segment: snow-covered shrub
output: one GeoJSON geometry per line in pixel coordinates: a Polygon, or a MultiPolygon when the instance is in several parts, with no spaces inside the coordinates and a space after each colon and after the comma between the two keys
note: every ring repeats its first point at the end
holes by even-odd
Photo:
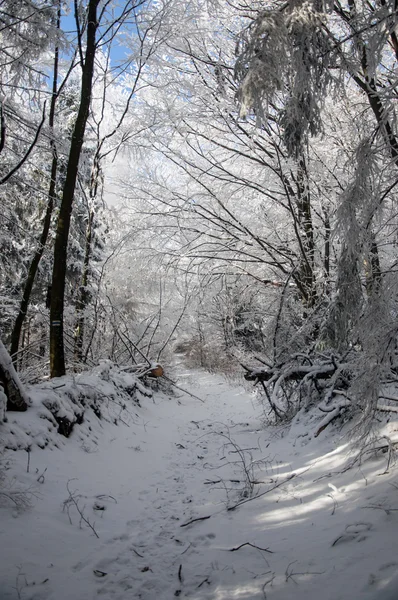
{"type": "Polygon", "coordinates": [[[58,446],[63,444],[63,439],[73,434],[78,425],[82,436],[89,438],[92,434],[92,424],[97,420],[105,420],[114,424],[129,422],[144,399],[152,396],[152,392],[135,374],[117,366],[108,360],[91,370],[77,375],[68,375],[30,386],[29,392],[32,402],[22,421],[14,413],[2,427],[2,435],[0,439],[0,448],[18,449],[36,445],[42,448],[53,445],[58,446]]]}

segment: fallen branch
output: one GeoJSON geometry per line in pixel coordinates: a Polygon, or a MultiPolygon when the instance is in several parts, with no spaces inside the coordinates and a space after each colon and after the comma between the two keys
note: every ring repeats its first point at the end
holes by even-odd
{"type": "MultiPolygon", "coordinates": [[[[254,385],[261,384],[269,404],[275,416],[277,421],[282,421],[292,416],[292,403],[290,399],[292,383],[296,389],[303,389],[312,386],[327,402],[323,411],[328,413],[327,405],[335,392],[336,385],[340,388],[347,388],[349,383],[349,365],[344,358],[339,361],[333,356],[326,356],[322,354],[317,354],[312,358],[303,354],[295,354],[288,363],[271,366],[263,365],[252,368],[242,365],[245,370],[244,377],[247,381],[253,381],[254,385]],[[320,386],[317,382],[322,382],[320,386]]],[[[339,391],[339,395],[344,395],[344,391],[339,391]]]]}
{"type": "Polygon", "coordinates": [[[379,399],[381,399],[393,401],[398,402],[398,397],[394,396],[384,395],[386,394],[380,394],[379,397],[379,399]]]}
{"type": "Polygon", "coordinates": [[[231,552],[237,551],[238,550],[242,548],[242,547],[249,546],[256,549],[270,553],[273,553],[273,551],[271,551],[267,548],[262,548],[255,545],[249,542],[246,542],[237,547],[235,547],[229,550],[231,552]]]}
{"type": "Polygon", "coordinates": [[[183,388],[182,388],[175,383],[177,382],[175,382],[165,375],[163,375],[163,378],[167,380],[169,382],[177,389],[187,394],[193,398],[198,400],[203,403],[205,403],[205,401],[199,397],[195,395],[183,388]]]}
{"type": "Polygon", "coordinates": [[[208,516],[202,517],[201,517],[193,519],[179,526],[182,527],[180,528],[185,527],[195,522],[202,521],[209,519],[210,519],[211,515],[208,516]]]}
{"type": "Polygon", "coordinates": [[[321,422],[314,436],[315,438],[318,437],[321,432],[333,421],[338,417],[339,417],[343,409],[344,409],[351,405],[351,402],[346,399],[342,400],[336,405],[335,404],[333,408],[321,422]]]}
{"type": "Polygon", "coordinates": [[[247,371],[244,375],[245,380],[250,381],[258,381],[269,382],[271,379],[276,378],[276,384],[279,388],[283,381],[299,381],[309,376],[313,378],[330,378],[338,368],[342,368],[343,364],[338,366],[332,362],[329,361],[323,364],[320,364],[293,366],[289,368],[275,367],[269,369],[257,368],[250,369],[246,367],[244,367],[247,371]]]}
{"type": "Polygon", "coordinates": [[[398,413],[398,407],[386,405],[383,405],[379,404],[376,406],[376,410],[381,411],[398,413]]]}
{"type": "Polygon", "coordinates": [[[238,503],[233,506],[227,508],[227,511],[231,511],[246,503],[257,499],[267,494],[280,487],[291,480],[298,475],[295,473],[291,473],[287,478],[280,482],[276,484],[272,487],[265,491],[250,498],[247,498],[238,502],[238,503]]]}

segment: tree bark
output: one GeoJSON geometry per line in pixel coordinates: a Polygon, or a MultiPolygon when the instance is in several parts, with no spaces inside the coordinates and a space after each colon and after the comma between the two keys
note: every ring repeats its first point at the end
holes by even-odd
{"type": "Polygon", "coordinates": [[[297,207],[300,243],[301,258],[301,262],[298,275],[301,281],[301,288],[303,291],[305,303],[308,308],[312,307],[316,300],[316,282],[314,270],[314,258],[315,252],[314,235],[311,210],[311,201],[307,171],[304,157],[300,157],[298,165],[297,180],[297,207]]]}
{"type": "Polygon", "coordinates": [[[0,339],[0,386],[2,386],[7,399],[7,410],[26,411],[29,404],[29,399],[21,383],[13,365],[11,358],[0,339]]]}
{"type": "Polygon", "coordinates": [[[94,219],[94,212],[93,208],[89,208],[89,217],[86,231],[85,252],[82,277],[78,300],[76,306],[77,317],[75,330],[74,351],[75,359],[80,362],[83,361],[83,346],[84,340],[85,318],[84,312],[89,302],[90,295],[87,288],[92,250],[92,243],[94,219]]]}
{"type": "Polygon", "coordinates": [[[370,246],[367,258],[364,261],[365,272],[366,282],[366,290],[369,298],[370,297],[379,292],[381,284],[381,268],[379,256],[378,248],[375,236],[372,231],[370,246]]]}
{"type": "Polygon", "coordinates": [[[61,205],[58,218],[54,251],[54,261],[52,279],[52,286],[50,316],[50,371],[51,377],[58,377],[65,374],[65,356],[63,335],[64,327],[64,299],[67,258],[67,249],[71,216],[79,163],[89,111],[91,99],[95,56],[96,50],[96,35],[98,27],[97,16],[97,8],[100,0],[89,0],[87,15],[86,42],[85,59],[82,68],[82,78],[79,109],[72,136],[61,205]]]}

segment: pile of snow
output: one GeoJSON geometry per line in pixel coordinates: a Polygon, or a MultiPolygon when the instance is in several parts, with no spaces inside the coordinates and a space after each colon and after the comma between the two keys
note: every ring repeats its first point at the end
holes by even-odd
{"type": "MultiPolygon", "coordinates": [[[[75,426],[79,426],[80,433],[90,437],[92,429],[91,423],[95,417],[101,421],[109,421],[116,425],[123,421],[129,422],[132,410],[140,406],[140,402],[143,398],[152,396],[151,390],[145,387],[135,375],[119,368],[110,361],[102,361],[100,365],[89,372],[53,379],[40,384],[28,387],[27,391],[30,399],[30,405],[27,413],[6,412],[6,422],[0,424],[0,450],[10,449],[14,450],[23,449],[30,451],[32,447],[58,447],[65,443],[64,438],[69,437],[75,426]]],[[[3,406],[0,393],[0,408],[3,406]]]]}

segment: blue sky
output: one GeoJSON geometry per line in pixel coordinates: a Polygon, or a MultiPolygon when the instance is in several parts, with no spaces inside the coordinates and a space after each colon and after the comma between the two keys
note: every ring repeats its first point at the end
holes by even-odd
{"type": "MultiPolygon", "coordinates": [[[[76,41],[77,37],[76,30],[76,24],[74,12],[74,3],[73,1],[69,3],[68,15],[63,11],[61,19],[61,28],[67,36],[70,41],[76,41]]],[[[111,56],[112,62],[122,61],[125,58],[129,51],[127,48],[115,42],[112,47],[111,56]]],[[[115,1],[115,9],[117,5],[115,1]]]]}

